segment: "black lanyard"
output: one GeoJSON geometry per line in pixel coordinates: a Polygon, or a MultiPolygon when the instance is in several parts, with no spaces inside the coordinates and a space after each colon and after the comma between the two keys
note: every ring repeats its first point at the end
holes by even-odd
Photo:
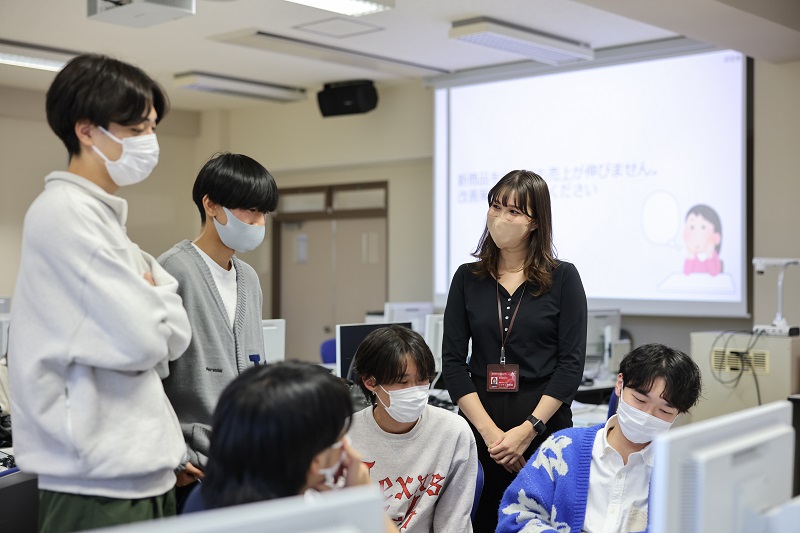
{"type": "Polygon", "coordinates": [[[525,294],[526,283],[523,284],[523,289],[519,300],[515,309],[508,327],[504,334],[502,310],[501,309],[501,303],[499,293],[499,281],[496,280],[496,287],[498,315],[500,330],[501,341],[500,362],[501,365],[505,365],[505,345],[509,337],[517,315],[520,306],[525,294]]]}

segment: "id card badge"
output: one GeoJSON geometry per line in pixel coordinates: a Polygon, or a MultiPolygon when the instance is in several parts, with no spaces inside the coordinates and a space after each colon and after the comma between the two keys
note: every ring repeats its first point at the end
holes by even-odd
{"type": "Polygon", "coordinates": [[[487,367],[487,392],[515,392],[519,390],[519,365],[515,364],[489,364],[487,367]]]}

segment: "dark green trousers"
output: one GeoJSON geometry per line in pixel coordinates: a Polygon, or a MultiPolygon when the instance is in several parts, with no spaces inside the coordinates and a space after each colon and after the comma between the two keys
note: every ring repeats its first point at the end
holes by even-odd
{"type": "Polygon", "coordinates": [[[118,499],[95,496],[70,494],[43,490],[39,490],[39,533],[65,533],[107,527],[176,515],[176,505],[175,488],[162,495],[140,499],[118,499]]]}

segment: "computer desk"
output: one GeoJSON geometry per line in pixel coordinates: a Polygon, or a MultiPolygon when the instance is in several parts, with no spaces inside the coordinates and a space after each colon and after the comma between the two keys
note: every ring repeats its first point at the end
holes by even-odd
{"type": "MultiPolygon", "coordinates": [[[[5,448],[0,448],[0,458],[5,458],[8,456],[13,456],[13,447],[3,447],[5,448]]],[[[8,469],[4,465],[0,465],[0,473],[8,469]]]]}
{"type": "Polygon", "coordinates": [[[583,385],[579,386],[578,390],[575,397],[575,400],[585,404],[608,404],[612,391],[616,384],[616,379],[595,379],[592,384],[583,385]]]}
{"type": "MultiPolygon", "coordinates": [[[[0,476],[0,531],[4,532],[25,533],[36,533],[38,526],[38,480],[36,475],[24,472],[17,471],[0,476]]],[[[11,450],[5,447],[4,450],[11,450]]]]}

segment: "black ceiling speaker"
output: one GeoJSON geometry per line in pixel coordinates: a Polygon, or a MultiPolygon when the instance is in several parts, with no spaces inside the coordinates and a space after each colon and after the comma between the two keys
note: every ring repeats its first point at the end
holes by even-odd
{"type": "Polygon", "coordinates": [[[321,113],[324,117],[342,115],[364,113],[376,108],[378,100],[377,92],[372,81],[368,80],[354,80],[325,84],[323,89],[317,93],[318,104],[321,113]]]}

